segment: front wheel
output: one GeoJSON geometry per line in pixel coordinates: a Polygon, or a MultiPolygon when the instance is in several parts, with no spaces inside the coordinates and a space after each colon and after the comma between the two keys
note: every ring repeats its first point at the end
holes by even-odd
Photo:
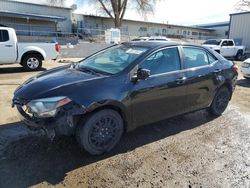
{"type": "Polygon", "coordinates": [[[92,114],[85,122],[82,122],[81,126],[80,124],[76,132],[76,137],[80,146],[89,153],[93,155],[100,155],[113,149],[120,139],[123,133],[124,128],[123,121],[119,113],[113,110],[109,109],[105,109],[92,114]]]}
{"type": "Polygon", "coordinates": [[[219,116],[225,111],[227,107],[230,100],[231,94],[228,88],[224,87],[223,87],[218,90],[210,107],[209,106],[209,111],[212,115],[219,116]]]}
{"type": "Polygon", "coordinates": [[[242,59],[243,55],[242,51],[238,51],[235,57],[236,60],[240,61],[242,59]]]}
{"type": "Polygon", "coordinates": [[[38,55],[34,54],[30,54],[25,57],[23,59],[21,63],[21,64],[24,68],[25,70],[30,71],[35,71],[40,69],[42,65],[42,60],[38,55]]]}

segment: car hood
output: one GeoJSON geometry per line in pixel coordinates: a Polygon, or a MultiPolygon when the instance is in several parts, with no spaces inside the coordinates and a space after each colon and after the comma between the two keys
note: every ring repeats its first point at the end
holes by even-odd
{"type": "Polygon", "coordinates": [[[46,71],[33,77],[29,79],[20,86],[18,87],[14,93],[14,99],[12,100],[23,100],[28,101],[34,99],[49,97],[52,92],[54,96],[64,96],[66,92],[67,93],[75,91],[68,91],[66,86],[70,86],[74,85],[78,86],[85,82],[89,81],[103,77],[103,76],[96,75],[84,72],[81,71],[76,69],[69,66],[62,66],[64,67],[60,67],[46,71]]]}

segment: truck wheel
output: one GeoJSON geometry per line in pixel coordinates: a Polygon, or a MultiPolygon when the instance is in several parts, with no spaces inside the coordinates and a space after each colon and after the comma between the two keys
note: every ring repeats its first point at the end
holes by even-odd
{"type": "Polygon", "coordinates": [[[230,100],[231,93],[230,92],[228,88],[224,87],[223,87],[219,89],[216,94],[211,105],[208,110],[210,113],[211,114],[216,116],[220,116],[226,109],[230,100]]]}
{"type": "Polygon", "coordinates": [[[106,109],[99,111],[91,115],[86,121],[79,125],[76,131],[76,137],[78,142],[81,147],[89,153],[93,155],[100,155],[113,149],[120,139],[123,133],[124,128],[123,121],[119,113],[113,110],[109,109],[106,109]]]}
{"type": "Polygon", "coordinates": [[[32,71],[39,70],[41,68],[42,64],[42,60],[40,56],[35,54],[28,54],[28,55],[24,57],[21,63],[21,64],[24,68],[24,69],[28,71],[32,71]]]}
{"type": "Polygon", "coordinates": [[[242,51],[238,51],[235,57],[236,60],[240,61],[242,59],[243,55],[242,51]]]}

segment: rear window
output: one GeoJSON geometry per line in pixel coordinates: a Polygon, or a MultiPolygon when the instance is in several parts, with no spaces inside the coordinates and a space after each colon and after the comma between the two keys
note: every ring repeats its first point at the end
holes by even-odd
{"type": "Polygon", "coordinates": [[[0,30],[0,42],[5,42],[9,40],[9,35],[7,30],[0,30]]]}

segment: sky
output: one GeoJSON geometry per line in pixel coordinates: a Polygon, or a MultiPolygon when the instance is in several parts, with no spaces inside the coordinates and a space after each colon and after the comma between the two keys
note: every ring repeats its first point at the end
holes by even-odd
{"type": "MultiPolygon", "coordinates": [[[[136,10],[132,9],[127,10],[125,17],[127,19],[141,20],[148,21],[163,23],[175,24],[184,25],[194,25],[210,23],[218,22],[229,21],[229,14],[236,12],[235,5],[239,0],[162,0],[155,3],[155,8],[154,15],[148,15],[146,19],[142,16],[138,14],[136,10]]],[[[94,15],[96,14],[100,15],[100,13],[95,6],[88,3],[83,3],[79,4],[78,2],[78,8],[76,11],[77,13],[90,14],[94,15]]],[[[47,0],[18,0],[23,1],[35,3],[43,3],[47,0]]],[[[70,6],[72,4],[76,2],[76,0],[66,0],[66,6],[70,6]]],[[[86,1],[80,1],[82,2],[87,2],[86,1]]]]}

